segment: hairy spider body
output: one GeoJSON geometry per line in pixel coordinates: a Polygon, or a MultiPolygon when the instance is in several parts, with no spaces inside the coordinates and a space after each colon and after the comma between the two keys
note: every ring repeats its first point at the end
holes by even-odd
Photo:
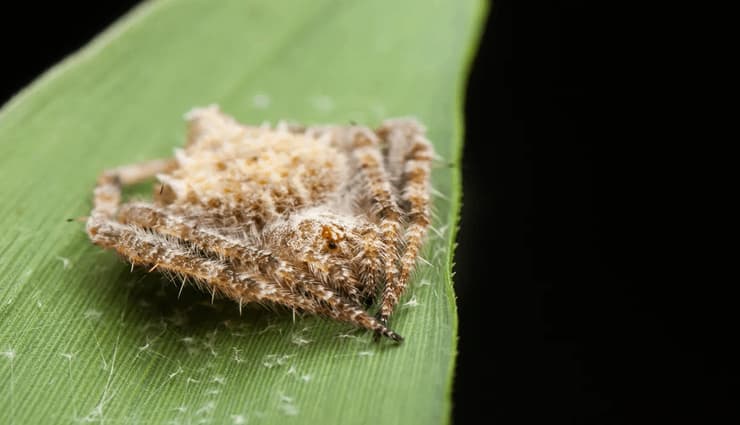
{"type": "Polygon", "coordinates": [[[227,296],[241,304],[252,302],[270,303],[347,322],[400,342],[402,338],[387,327],[387,321],[407,285],[429,224],[429,174],[434,153],[422,126],[412,119],[387,120],[375,132],[363,126],[320,126],[303,128],[280,123],[275,127],[242,125],[213,106],[194,110],[186,115],[189,124],[187,143],[172,159],[158,160],[116,168],[102,173],[94,192],[94,206],[86,226],[90,240],[101,247],[114,249],[131,263],[175,274],[209,291],[213,295],[227,296]],[[152,202],[132,202],[121,204],[121,187],[153,177],[158,179],[152,202]],[[369,316],[365,308],[380,295],[378,317],[369,316]]]}

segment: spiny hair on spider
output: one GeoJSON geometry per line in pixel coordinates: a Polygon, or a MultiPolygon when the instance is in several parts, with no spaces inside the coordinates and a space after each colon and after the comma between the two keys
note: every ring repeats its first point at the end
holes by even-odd
{"type": "Polygon", "coordinates": [[[376,130],[358,125],[301,126],[285,124],[252,126],[241,124],[214,105],[195,109],[186,114],[188,126],[186,146],[175,150],[174,157],[118,167],[102,172],[94,190],[93,208],[85,226],[92,243],[116,251],[131,263],[197,283],[212,294],[227,297],[239,303],[266,303],[346,322],[399,342],[403,338],[388,327],[388,321],[408,284],[430,223],[430,173],[435,154],[424,127],[413,118],[386,119],[376,130]],[[154,177],[157,181],[150,201],[122,202],[121,187],[154,177]],[[377,316],[369,314],[365,306],[377,303],[377,316]]]}

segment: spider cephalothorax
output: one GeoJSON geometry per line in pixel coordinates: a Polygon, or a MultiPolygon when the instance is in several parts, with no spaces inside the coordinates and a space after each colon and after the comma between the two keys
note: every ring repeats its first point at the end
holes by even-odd
{"type": "Polygon", "coordinates": [[[214,106],[190,111],[187,145],[172,158],[127,166],[103,172],[94,193],[94,207],[87,222],[87,234],[95,244],[116,250],[134,265],[144,265],[188,279],[216,295],[226,296],[240,303],[255,302],[271,303],[348,322],[398,341],[403,339],[385,325],[407,284],[429,223],[429,176],[433,150],[422,126],[412,119],[387,120],[375,132],[363,126],[320,126],[303,128],[280,123],[275,127],[241,125],[214,106]],[[153,203],[135,202],[121,204],[121,186],[157,176],[153,203]],[[364,309],[380,296],[378,318],[371,317],[364,309]]]}

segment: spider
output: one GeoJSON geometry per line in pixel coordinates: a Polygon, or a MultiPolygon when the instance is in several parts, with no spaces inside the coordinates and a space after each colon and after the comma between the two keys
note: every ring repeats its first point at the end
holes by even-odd
{"type": "Polygon", "coordinates": [[[387,327],[388,320],[407,285],[430,222],[429,201],[431,163],[435,154],[422,125],[412,119],[389,119],[374,131],[360,125],[303,127],[280,122],[274,127],[241,125],[214,105],[189,111],[187,138],[185,148],[176,150],[173,158],[156,160],[105,170],[97,180],[92,210],[85,229],[93,244],[116,251],[133,265],[144,266],[191,282],[217,296],[233,299],[240,305],[252,302],[277,305],[346,322],[399,342],[404,339],[387,327]],[[134,201],[121,204],[121,187],[157,176],[152,202],[134,201]],[[379,307],[376,317],[366,311],[379,298],[379,307]]]}

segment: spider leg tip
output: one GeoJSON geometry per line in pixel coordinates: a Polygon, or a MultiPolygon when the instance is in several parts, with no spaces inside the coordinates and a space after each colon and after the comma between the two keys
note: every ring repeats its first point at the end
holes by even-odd
{"type": "Polygon", "coordinates": [[[380,312],[378,312],[375,317],[384,327],[387,327],[389,318],[389,316],[380,312]]]}
{"type": "Polygon", "coordinates": [[[392,331],[388,331],[387,336],[395,342],[399,343],[399,344],[403,342],[404,340],[404,338],[400,335],[392,331]]]}
{"type": "Polygon", "coordinates": [[[375,333],[373,340],[375,343],[379,342],[381,336],[385,336],[393,341],[398,344],[402,343],[404,341],[404,337],[388,329],[381,331],[375,333]]]}
{"type": "Polygon", "coordinates": [[[389,329],[384,326],[382,329],[378,329],[374,334],[373,341],[377,343],[380,339],[382,335],[390,339],[399,344],[404,341],[404,337],[389,329]]]}

